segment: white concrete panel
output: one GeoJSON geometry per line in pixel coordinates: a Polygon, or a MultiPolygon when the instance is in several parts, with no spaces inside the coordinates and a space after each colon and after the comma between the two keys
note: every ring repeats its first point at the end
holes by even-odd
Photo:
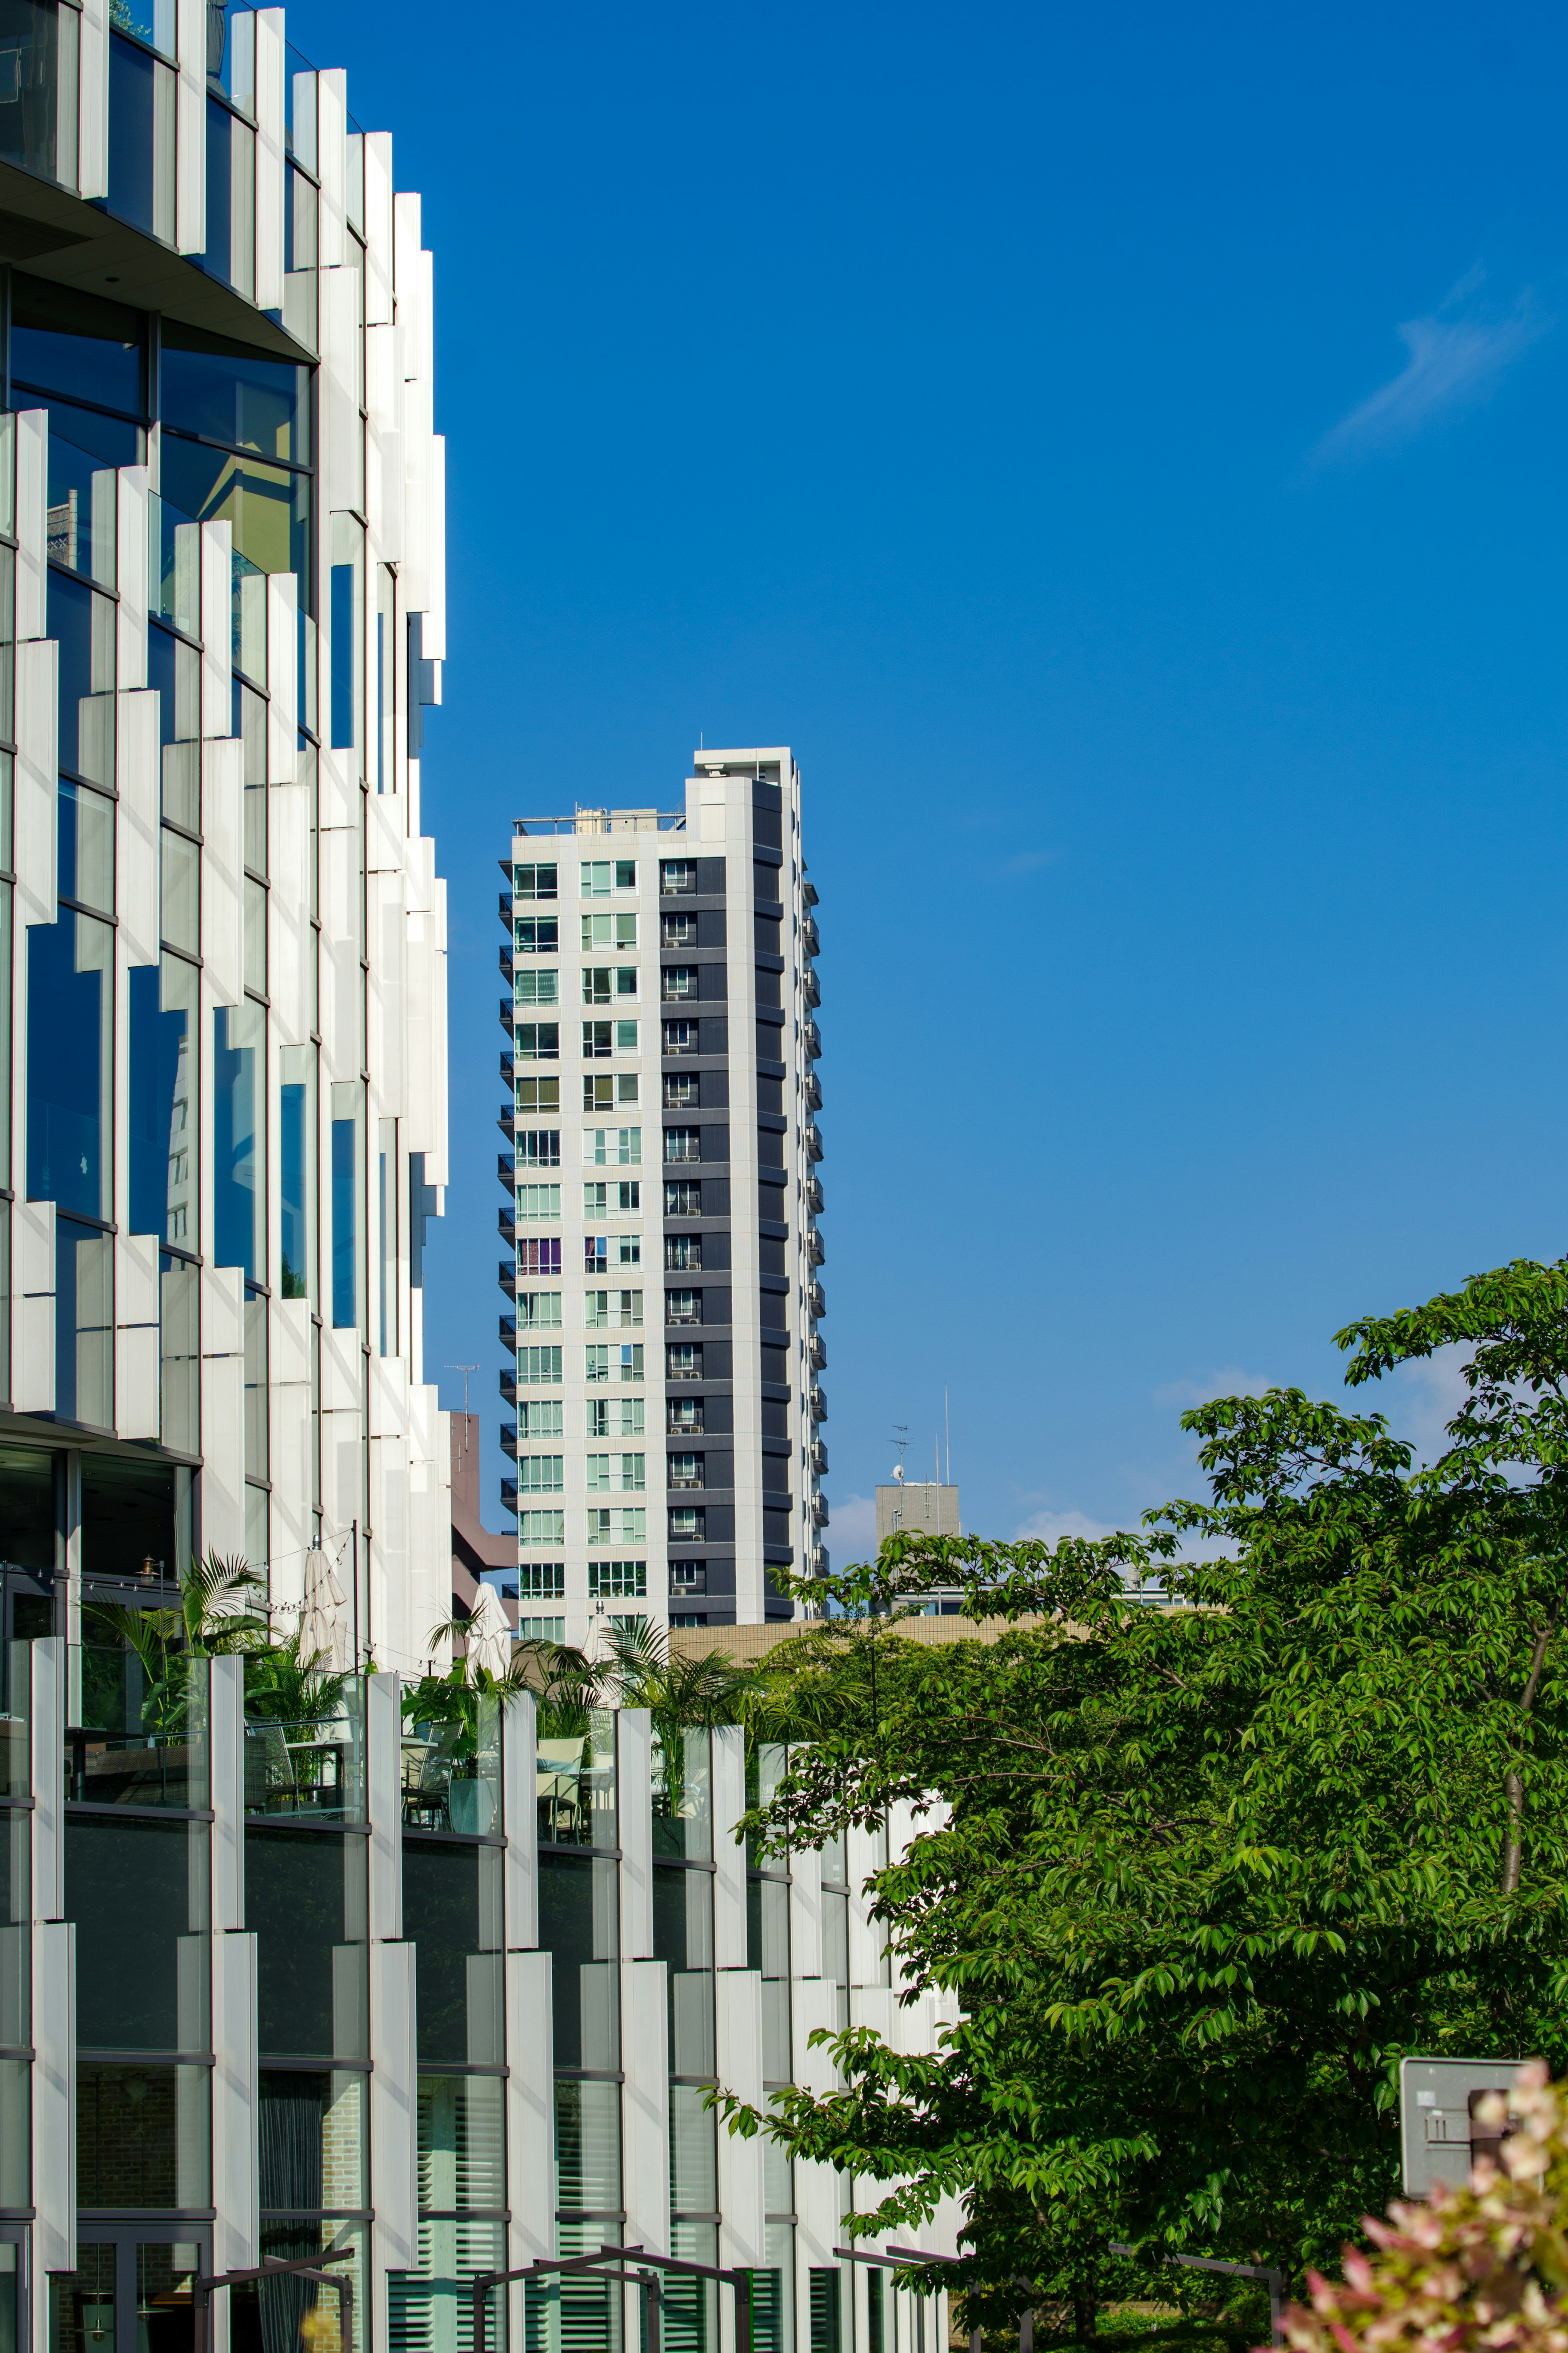
{"type": "MultiPolygon", "coordinates": [[[[361,486],[358,340],[361,290],[358,272],[346,265],[320,273],[320,346],[319,409],[324,484],[323,537],[329,512],[359,507],[363,492],[361,486]]],[[[322,612],[323,678],[328,677],[330,614],[322,612]]]]}
{"type": "Polygon", "coordinates": [[[109,0],[83,0],[79,21],[78,88],[78,182],[79,195],[89,200],[108,197],[109,56],[109,0]]]}
{"type": "Polygon", "coordinates": [[[371,1833],[369,1863],[371,1936],[385,1940],[397,1940],[403,1936],[403,1905],[401,1815],[401,1683],[396,1673],[380,1672],[366,1679],[366,1755],[371,1833]]]}
{"type": "Polygon", "coordinates": [[[360,965],[358,945],[359,916],[356,902],[360,889],[360,847],[357,833],[339,828],[318,833],[319,885],[321,917],[319,984],[320,995],[319,1025],[328,1075],[345,1080],[354,1077],[360,1067],[359,1028],[360,965]]]}
{"type": "Polygon", "coordinates": [[[393,141],[390,132],[366,133],[363,142],[364,190],[364,227],[367,261],[366,321],[372,327],[389,323],[393,318],[394,225],[393,141]]]}
{"type": "Polygon", "coordinates": [[[237,738],[205,743],[202,748],[204,846],[202,863],[201,936],[207,987],[204,991],[215,1005],[237,1006],[243,992],[243,782],[242,746],[237,738]]]}
{"type": "Polygon", "coordinates": [[[207,0],[177,0],[178,79],[176,99],[176,169],[175,247],[180,253],[203,253],[205,246],[206,87],[207,0]]]}
{"type": "Polygon", "coordinates": [[[122,692],[146,686],[149,492],[146,466],[119,469],[116,493],[116,584],[120,600],[117,612],[116,684],[122,692]]]}
{"type": "Polygon", "coordinates": [[[321,197],[319,229],[319,262],[324,271],[343,264],[346,255],[346,221],[345,195],[347,122],[346,76],[342,70],[318,71],[318,143],[321,197]]]}
{"type": "Polygon", "coordinates": [[[298,581],[293,574],[268,575],[267,586],[268,670],[268,776],[270,784],[292,783],[298,776],[298,706],[299,659],[298,581]]]}
{"type": "MultiPolygon", "coordinates": [[[[508,2157],[513,2184],[508,2258],[512,2266],[555,2257],[555,2170],[552,2031],[552,1954],[540,1952],[508,1952],[505,1961],[507,2058],[509,2070],[506,2092],[508,2157]]],[[[521,2304],[517,2316],[521,2341],[521,2304]]]]}
{"type": "Polygon", "coordinates": [[[669,2140],[666,1963],[638,1958],[622,1966],[623,2121],[623,2196],[626,2212],[626,2242],[659,2254],[669,2254],[669,2140]]]}
{"type": "Polygon", "coordinates": [[[417,2260],[416,2021],[416,1948],[412,1944],[377,1940],[370,1947],[372,2054],[371,2117],[375,2160],[375,2261],[379,2270],[410,2269],[417,2260]]]}
{"type": "Polygon", "coordinates": [[[304,1045],[311,1030],[310,965],[315,953],[315,931],[310,920],[310,843],[309,787],[301,784],[280,784],[268,787],[269,930],[268,986],[275,1032],[280,1045],[304,1045]]]}
{"type": "Polygon", "coordinates": [[[18,413],[16,421],[16,490],[17,554],[16,590],[16,621],[17,640],[42,638],[47,631],[47,412],[32,408],[18,413]]]}
{"type": "Polygon", "coordinates": [[[19,934],[26,924],[51,924],[57,917],[57,776],[58,647],[48,640],[19,642],[16,649],[16,754],[14,775],[14,852],[16,862],[16,922],[19,934]]]}
{"type": "Polygon", "coordinates": [[[810,2271],[834,2266],[834,2247],[840,2242],[840,2185],[832,2167],[798,2158],[794,2165],[794,2197],[797,2223],[795,2241],[798,2310],[809,2311],[810,2271]]]}
{"type": "Polygon", "coordinates": [[[201,615],[204,646],[202,659],[202,732],[205,738],[228,737],[232,723],[232,530],[227,521],[201,524],[201,615]]]}
{"type": "MultiPolygon", "coordinates": [[[[761,2266],[765,2248],[765,2211],[762,2138],[738,2138],[721,2125],[717,2137],[719,2204],[721,2215],[720,2265],[761,2266]]],[[[763,2108],[762,2031],[762,1981],[759,1972],[741,1969],[721,1970],[716,1977],[717,2060],[720,2086],[757,2109],[763,2108]]]]}
{"type": "Polygon", "coordinates": [[[256,153],[255,172],[255,301],[258,310],[280,311],[284,297],[284,213],[286,183],[285,12],[279,7],[257,11],[254,34],[255,54],[256,153]]]}
{"type": "MultiPolygon", "coordinates": [[[[41,2292],[47,2273],[73,2271],[76,2263],[76,2192],[75,1923],[57,1921],[36,1922],[32,1932],[34,2063],[32,2069],[33,2195],[36,2215],[33,2242],[34,2272],[41,2292]]],[[[47,2295],[38,2296],[47,2308],[47,2295]]]]}
{"type": "Polygon", "coordinates": [[[790,1910],[791,1976],[806,1979],[820,1978],[823,1965],[821,1855],[818,1850],[802,1849],[791,1853],[790,1910]]]}
{"type": "Polygon", "coordinates": [[[622,1860],[620,1873],[620,1951],[625,1960],[641,1960],[653,1955],[651,1808],[651,1720],[647,1711],[622,1709],[617,1713],[617,1802],[622,1860]]]}
{"type": "Polygon", "coordinates": [[[534,1694],[527,1690],[505,1708],[502,1718],[502,1804],[506,1845],[502,1865],[506,1947],[512,1951],[535,1947],[538,1938],[536,1746],[537,1712],[534,1694]]]}
{"type": "Polygon", "coordinates": [[[850,1983],[854,1986],[881,1984],[885,1971],[883,1956],[887,1930],[869,1919],[866,1882],[878,1866],[878,1842],[870,1833],[853,1825],[846,1832],[849,1895],[848,1914],[850,1983]]]}
{"type": "Polygon", "coordinates": [[[68,1716],[65,1640],[58,1635],[35,1641],[30,1651],[30,1781],[34,1803],[30,1824],[31,1903],[35,1918],[56,1921],[64,1913],[64,1733],[68,1716]]]}
{"type": "Polygon", "coordinates": [[[159,1238],[154,1235],[134,1235],[123,1231],[115,1238],[115,1426],[117,1437],[129,1440],[156,1440],[160,1434],[160,1334],[158,1288],[159,1238]]]}
{"type": "MultiPolygon", "coordinates": [[[[17,1412],[48,1412],[54,1409],[56,1371],[55,1319],[55,1204],[24,1200],[19,1198],[13,1203],[12,1222],[13,1269],[12,1403],[17,1412]]],[[[18,1128],[16,1147],[19,1166],[24,1164],[25,1142],[18,1128]]]]}
{"type": "Polygon", "coordinates": [[[739,1726],[718,1726],[712,1734],[713,1772],[715,1965],[718,1970],[744,1969],[747,1959],[746,1867],[743,1844],[735,1840],[732,1828],[745,1811],[745,1758],[743,1728],[739,1726]]]}
{"type": "Polygon", "coordinates": [[[239,1270],[203,1267],[201,1286],[202,1328],[201,1394],[204,1472],[199,1485],[201,1520],[197,1549],[203,1553],[215,1549],[221,1556],[246,1552],[244,1472],[244,1363],[242,1335],[243,1275],[239,1270]]]}
{"type": "Polygon", "coordinates": [[[210,1705],[212,1838],[212,1925],[216,1935],[240,1929],[244,1923],[244,1839],[245,1747],[243,1659],[237,1654],[216,1657],[211,1663],[210,1705]]]}
{"type": "Polygon", "coordinates": [[[304,1557],[312,1539],[314,1431],[310,1410],[310,1303],[307,1300],[275,1300],[269,1323],[271,1358],[269,1367],[270,1462],[272,1527],[271,1593],[274,1604],[299,1605],[302,1596],[304,1557]]]}
{"type": "Polygon", "coordinates": [[[160,955],[160,860],[161,760],[159,696],[154,690],[121,691],[117,698],[116,901],[121,961],[124,965],[155,965],[160,955]]]}
{"type": "Polygon", "coordinates": [[[792,2080],[821,2096],[834,2090],[834,2070],[830,2052],[825,2045],[811,2047],[810,2035],[820,2029],[832,2035],[837,2025],[837,1989],[831,1980],[819,1977],[794,1981],[791,1992],[792,2080]]]}
{"type": "Polygon", "coordinates": [[[212,2030],[215,2063],[212,2079],[212,2183],[216,2216],[214,2231],[214,2271],[256,2266],[259,2262],[259,2188],[257,2159],[258,2122],[258,1941],[256,1934],[232,1929],[215,1934],[212,1940],[212,2030]]]}

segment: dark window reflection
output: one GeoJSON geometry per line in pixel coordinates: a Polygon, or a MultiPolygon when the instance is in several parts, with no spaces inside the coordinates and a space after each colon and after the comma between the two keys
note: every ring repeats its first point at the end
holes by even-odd
{"type": "MultiPolygon", "coordinates": [[[[13,273],[10,356],[12,379],[34,389],[80,398],[137,417],[144,414],[142,353],[145,322],[142,314],[123,305],[18,273],[13,273]]],[[[4,23],[7,0],[0,0],[0,24],[4,23]]]]}
{"type": "Polygon", "coordinates": [[[358,2060],[366,2057],[366,1956],[367,1912],[365,1839],[322,1831],[275,1829],[250,1822],[246,1831],[246,1924],[258,1936],[260,2049],[263,2053],[307,2058],[358,2060]]]}
{"type": "Polygon", "coordinates": [[[87,2048],[202,2052],[207,2043],[205,1994],[207,1964],[200,1916],[192,1916],[192,1893],[205,1868],[206,1825],[179,1820],[165,1822],[74,1814],[68,1817],[65,1845],[66,1915],[77,1924],[77,2022],[79,2042],[87,2048]]]}

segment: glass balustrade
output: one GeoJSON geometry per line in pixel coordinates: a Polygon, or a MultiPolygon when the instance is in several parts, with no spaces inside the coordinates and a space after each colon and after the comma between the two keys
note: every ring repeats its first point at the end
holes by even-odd
{"type": "Polygon", "coordinates": [[[115,586],[117,472],[51,427],[47,437],[47,540],[48,559],[109,589],[115,586]]]}

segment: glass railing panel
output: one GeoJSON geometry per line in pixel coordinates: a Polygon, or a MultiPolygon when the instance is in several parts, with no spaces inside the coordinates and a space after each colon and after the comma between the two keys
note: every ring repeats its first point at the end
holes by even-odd
{"type": "Polygon", "coordinates": [[[653,1851],[656,1854],[706,1861],[712,1859],[712,1803],[709,1733],[697,1729],[663,1730],[654,1726],[651,1747],[653,1851]]]}
{"type": "Polygon", "coordinates": [[[0,1797],[25,1798],[29,1794],[30,1773],[31,1642],[16,1641],[0,1644],[0,1797]]]}
{"type": "Polygon", "coordinates": [[[236,0],[207,0],[207,69],[209,86],[220,91],[243,113],[253,116],[255,98],[255,11],[236,5],[236,0]]]}
{"type": "Polygon", "coordinates": [[[537,1741],[536,1780],[539,1838],[548,1843],[607,1848],[618,1845],[616,1777],[615,1717],[610,1710],[585,1711],[583,1731],[565,1734],[542,1729],[537,1741]]]}
{"type": "Polygon", "coordinates": [[[300,1668],[296,1652],[287,1649],[247,1655],[245,1669],[245,1805],[247,1813],[356,1823],[365,1820],[363,1677],[300,1668]]]}
{"type": "Polygon", "coordinates": [[[301,166],[314,174],[317,166],[316,103],[316,69],[291,43],[286,44],[285,70],[285,121],[287,151],[301,166]]]}
{"type": "Polygon", "coordinates": [[[267,681],[267,575],[236,549],[231,554],[232,577],[232,655],[235,667],[264,691],[267,681]]]}
{"type": "Polygon", "coordinates": [[[117,480],[115,470],[53,429],[47,435],[47,542],[49,559],[108,588],[115,586],[115,531],[117,480]]]}
{"type": "Polygon", "coordinates": [[[200,525],[164,499],[155,494],[149,500],[149,611],[153,617],[162,619],[194,639],[200,637],[200,525]]]}
{"type": "Polygon", "coordinates": [[[205,1810],[209,1799],[209,1660],[163,1649],[156,1629],[150,1624],[144,1636],[136,1642],[73,1645],[68,1661],[69,1704],[65,1746],[67,1796],[77,1803],[205,1810]]]}
{"type": "Polygon", "coordinates": [[[501,1831],[500,1756],[501,1710],[499,1700],[468,1686],[439,1686],[443,1702],[449,1696],[450,1713],[412,1712],[402,1735],[403,1820],[410,1826],[480,1836],[501,1831]]]}

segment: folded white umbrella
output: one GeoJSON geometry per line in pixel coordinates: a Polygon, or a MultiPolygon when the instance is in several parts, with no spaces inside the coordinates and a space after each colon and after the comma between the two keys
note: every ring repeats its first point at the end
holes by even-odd
{"type": "Polygon", "coordinates": [[[341,1669],[348,1665],[347,1650],[348,1629],[344,1614],[347,1601],[329,1556],[318,1547],[306,1553],[300,1622],[300,1651],[302,1658],[324,1669],[341,1669]]]}
{"type": "Polygon", "coordinates": [[[480,1586],[478,1600],[465,1628],[468,1657],[472,1668],[483,1667],[498,1678],[505,1674],[510,1659],[512,1641],[511,1630],[493,1588],[487,1584],[480,1586]]]}

